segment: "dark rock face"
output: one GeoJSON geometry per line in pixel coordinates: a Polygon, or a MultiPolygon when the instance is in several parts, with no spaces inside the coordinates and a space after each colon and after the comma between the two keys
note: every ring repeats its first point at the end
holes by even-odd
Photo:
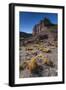
{"type": "Polygon", "coordinates": [[[45,35],[41,35],[37,38],[41,39],[39,40],[48,39],[48,35],[46,33],[45,35]]]}

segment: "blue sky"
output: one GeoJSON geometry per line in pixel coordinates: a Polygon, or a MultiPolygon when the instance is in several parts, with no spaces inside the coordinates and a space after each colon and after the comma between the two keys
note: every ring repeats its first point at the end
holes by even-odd
{"type": "Polygon", "coordinates": [[[39,20],[42,20],[46,17],[50,19],[52,23],[57,24],[58,23],[57,19],[58,20],[57,14],[55,13],[43,13],[29,12],[20,12],[19,15],[19,31],[21,32],[32,33],[32,30],[35,24],[37,24],[41,21],[39,20]]]}

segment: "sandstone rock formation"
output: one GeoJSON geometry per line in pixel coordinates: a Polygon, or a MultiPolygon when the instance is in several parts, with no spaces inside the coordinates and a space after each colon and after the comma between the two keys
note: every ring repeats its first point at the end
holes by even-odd
{"type": "Polygon", "coordinates": [[[40,23],[36,24],[33,28],[32,36],[33,35],[35,37],[37,37],[43,39],[48,39],[48,38],[52,40],[56,40],[57,38],[57,25],[52,23],[48,18],[44,18],[46,19],[40,21],[40,23]]]}

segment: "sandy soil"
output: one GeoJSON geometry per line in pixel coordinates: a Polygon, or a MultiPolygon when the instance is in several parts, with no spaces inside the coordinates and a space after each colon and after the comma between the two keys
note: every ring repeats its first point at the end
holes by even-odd
{"type": "MultiPolygon", "coordinates": [[[[20,47],[20,52],[19,50],[20,55],[19,53],[20,57],[19,55],[20,59],[20,62],[19,60],[20,65],[25,61],[31,60],[32,56],[33,57],[35,56],[30,52],[33,51],[34,51],[38,53],[38,54],[42,54],[43,56],[48,57],[48,59],[52,61],[54,65],[53,67],[43,64],[42,63],[40,70],[39,68],[39,73],[30,73],[29,69],[25,68],[24,70],[20,70],[19,75],[20,78],[35,77],[42,77],[53,76],[57,76],[58,74],[58,56],[57,47],[55,46],[45,46],[44,43],[43,43],[38,46],[38,47],[42,45],[44,45],[43,47],[47,47],[50,48],[51,52],[47,53],[46,52],[42,52],[42,51],[37,49],[37,47],[35,47],[35,44],[29,44],[26,46],[24,46],[20,47]],[[30,51],[26,50],[26,48],[30,48],[30,47],[34,49],[30,51]]],[[[38,63],[40,63],[39,60],[38,63]]]]}

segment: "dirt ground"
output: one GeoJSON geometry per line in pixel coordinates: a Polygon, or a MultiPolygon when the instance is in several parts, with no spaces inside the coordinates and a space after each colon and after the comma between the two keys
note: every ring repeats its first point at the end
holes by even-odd
{"type": "Polygon", "coordinates": [[[58,57],[57,46],[53,45],[46,45],[46,44],[42,42],[43,43],[37,44],[29,44],[25,46],[20,47],[19,54],[20,55],[19,58],[20,58],[19,61],[20,65],[19,66],[23,64],[24,61],[30,61],[32,57],[37,57],[35,56],[42,54],[40,55],[44,55],[42,56],[49,59],[50,62],[50,59],[53,63],[53,66],[48,65],[44,64],[42,64],[42,60],[41,59],[39,60],[38,58],[37,63],[39,64],[40,62],[41,66],[38,71],[37,73],[32,73],[28,70],[30,69],[24,68],[23,70],[19,70],[19,78],[23,78],[34,77],[44,77],[53,76],[57,76],[58,74],[58,57]],[[48,48],[52,51],[50,52],[42,52],[44,51],[40,50],[41,48],[42,46],[42,49],[47,48],[48,48]],[[30,49],[31,48],[31,50],[27,50],[30,49]]]}

